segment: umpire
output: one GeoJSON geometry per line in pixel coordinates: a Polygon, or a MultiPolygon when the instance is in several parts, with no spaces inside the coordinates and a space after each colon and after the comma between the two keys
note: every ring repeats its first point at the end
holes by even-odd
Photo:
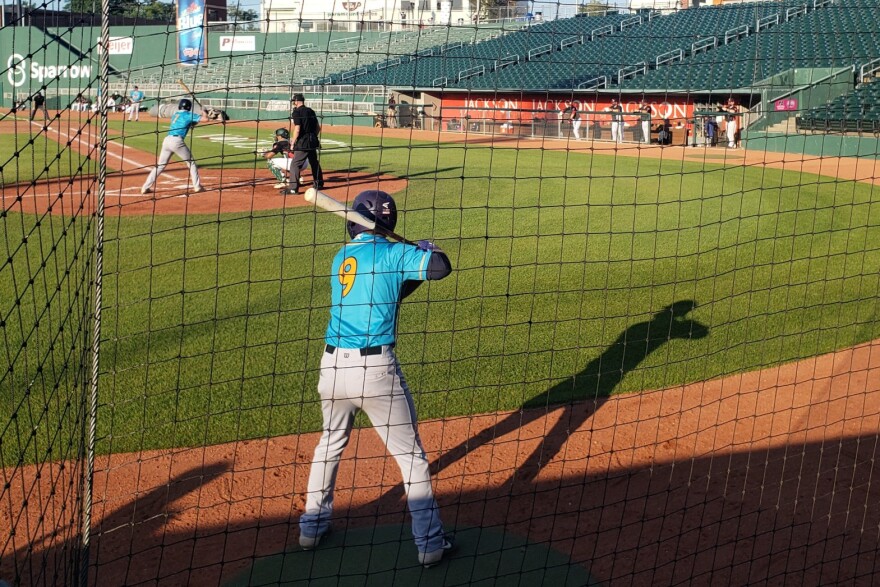
{"type": "Polygon", "coordinates": [[[320,145],[319,136],[321,128],[315,112],[304,104],[305,100],[303,94],[297,93],[291,98],[295,106],[291,114],[291,121],[293,125],[293,133],[291,140],[293,147],[293,159],[290,168],[292,174],[291,187],[288,191],[289,194],[298,194],[298,189],[301,171],[307,159],[312,170],[314,181],[314,189],[323,189],[323,176],[317,154],[320,145]]]}

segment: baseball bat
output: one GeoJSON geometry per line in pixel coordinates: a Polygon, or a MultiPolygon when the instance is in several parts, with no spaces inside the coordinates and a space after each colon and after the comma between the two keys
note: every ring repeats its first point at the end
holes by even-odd
{"type": "Polygon", "coordinates": [[[345,204],[314,188],[310,188],[304,193],[304,198],[307,202],[314,203],[317,207],[321,208],[362,226],[369,230],[377,232],[394,239],[409,244],[415,244],[402,236],[375,223],[376,222],[367,218],[358,212],[350,208],[345,204]]]}
{"type": "Polygon", "coordinates": [[[198,105],[203,110],[205,110],[204,106],[201,104],[194,94],[183,80],[179,78],[178,82],[181,87],[185,90],[185,92],[191,96],[194,103],[198,105]]]}

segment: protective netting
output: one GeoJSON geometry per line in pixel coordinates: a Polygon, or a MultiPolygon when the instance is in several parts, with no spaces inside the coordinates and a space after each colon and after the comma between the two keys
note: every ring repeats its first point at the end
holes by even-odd
{"type": "Polygon", "coordinates": [[[0,580],[13,584],[597,584],[869,584],[880,581],[878,484],[872,476],[880,429],[880,196],[878,185],[880,3],[866,0],[751,2],[714,6],[435,2],[215,5],[203,1],[100,4],[75,0],[66,5],[6,6],[0,36],[0,190],[0,330],[7,367],[0,370],[0,580]],[[410,247],[393,268],[369,272],[348,241],[373,237],[303,197],[321,178],[314,161],[294,177],[308,123],[300,101],[319,119],[323,194],[350,204],[367,189],[388,192],[399,210],[394,232],[413,241],[433,241],[443,254],[410,247]],[[313,549],[304,550],[300,519],[333,486],[332,528],[313,549]],[[428,470],[445,532],[455,547],[436,568],[420,564],[443,540],[418,533],[436,521],[424,482],[428,470]],[[366,320],[392,324],[395,344],[357,330],[366,320]],[[420,444],[414,443],[406,405],[383,402],[390,394],[412,396],[420,444]],[[453,268],[410,293],[444,255],[453,268]],[[347,337],[326,337],[329,316],[347,325],[347,337]],[[338,452],[339,471],[308,480],[338,452]],[[339,414],[353,404],[368,411],[349,422],[339,414]],[[395,312],[398,280],[409,294],[395,312]],[[413,536],[406,494],[417,519],[413,536]]]}

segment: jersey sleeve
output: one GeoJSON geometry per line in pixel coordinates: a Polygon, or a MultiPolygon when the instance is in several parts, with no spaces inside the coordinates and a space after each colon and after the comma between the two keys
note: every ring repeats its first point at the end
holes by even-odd
{"type": "Polygon", "coordinates": [[[394,247],[398,249],[398,261],[403,280],[415,280],[422,281],[427,279],[427,270],[429,261],[431,256],[431,252],[418,249],[416,246],[403,243],[399,243],[394,247]]]}

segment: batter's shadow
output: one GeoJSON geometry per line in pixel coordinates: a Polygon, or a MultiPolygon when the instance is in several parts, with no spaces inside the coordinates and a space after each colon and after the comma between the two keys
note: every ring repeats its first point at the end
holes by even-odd
{"type": "Polygon", "coordinates": [[[576,431],[600,408],[625,376],[665,343],[674,339],[695,340],[705,338],[710,333],[707,326],[686,316],[698,305],[692,300],[681,300],[668,305],[649,320],[631,325],[598,357],[589,362],[582,371],[559,383],[523,404],[521,408],[478,434],[447,451],[443,451],[432,465],[432,470],[437,473],[464,458],[470,452],[497,441],[531,423],[546,417],[549,412],[562,408],[564,412],[553,427],[545,432],[543,440],[527,459],[517,466],[515,472],[515,479],[531,481],[539,474],[541,469],[563,449],[572,432],[576,431]]]}

